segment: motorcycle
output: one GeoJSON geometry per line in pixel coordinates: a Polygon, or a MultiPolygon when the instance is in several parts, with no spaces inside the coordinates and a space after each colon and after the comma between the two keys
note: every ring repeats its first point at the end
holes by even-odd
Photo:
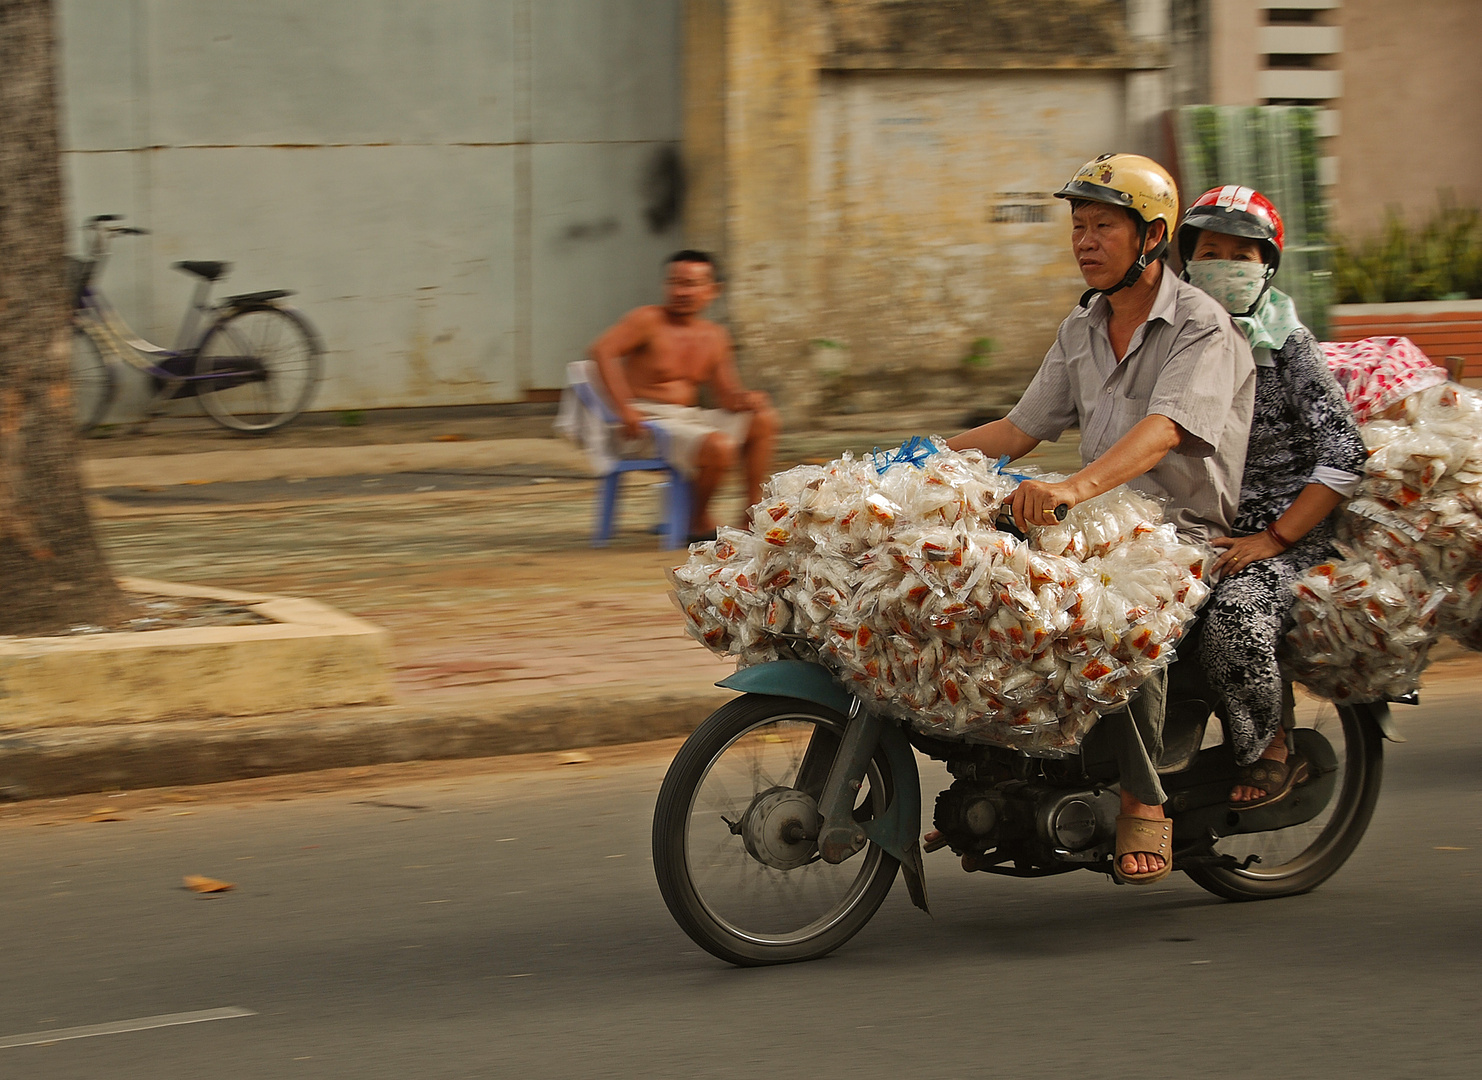
{"type": "MultiPolygon", "coordinates": [[[[1077,753],[1055,758],[928,733],[873,711],[816,662],[781,660],[740,670],[718,684],[742,693],[707,718],[683,745],[662,781],[651,836],[656,878],[669,911],[691,939],[714,956],[740,966],[756,966],[816,959],[843,945],[873,918],[901,870],[914,905],[929,912],[920,834],[921,788],[915,751],[945,763],[954,781],[935,798],[933,849],[947,845],[982,871],[1024,879],[1087,870],[1111,875],[1119,800],[1116,765],[1105,724],[1092,727],[1077,753]]],[[[1371,818],[1381,787],[1384,739],[1402,741],[1384,702],[1339,706],[1298,727],[1289,684],[1285,711],[1290,743],[1310,763],[1309,777],[1277,804],[1236,813],[1228,801],[1238,770],[1227,740],[1204,745],[1215,698],[1195,662],[1170,665],[1163,753],[1158,766],[1173,823],[1173,867],[1216,896],[1238,901],[1269,899],[1309,892],[1331,877],[1355,850],[1371,818]]],[[[1197,629],[1184,639],[1180,652],[1192,655],[1197,629]]]]}

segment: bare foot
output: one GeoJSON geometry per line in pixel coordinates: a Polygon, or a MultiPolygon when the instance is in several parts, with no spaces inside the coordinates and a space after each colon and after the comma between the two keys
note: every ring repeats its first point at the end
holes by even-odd
{"type": "MultiPolygon", "coordinates": [[[[1278,733],[1259,757],[1264,759],[1286,762],[1288,755],[1285,729],[1278,729],[1278,733]]],[[[1244,785],[1236,785],[1232,790],[1229,801],[1236,805],[1261,798],[1267,794],[1265,789],[1244,785]]]]}
{"type": "MultiPolygon", "coordinates": [[[[1136,852],[1123,855],[1120,860],[1119,867],[1123,875],[1130,877],[1152,873],[1162,869],[1166,861],[1159,855],[1148,852],[1136,852]]],[[[1162,821],[1166,817],[1161,806],[1144,804],[1124,790],[1121,795],[1121,811],[1122,815],[1157,821],[1162,821]]]]}

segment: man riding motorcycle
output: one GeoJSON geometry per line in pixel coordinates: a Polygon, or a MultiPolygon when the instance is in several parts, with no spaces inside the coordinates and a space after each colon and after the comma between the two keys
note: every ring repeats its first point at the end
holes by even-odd
{"type": "MultiPolygon", "coordinates": [[[[1055,196],[1071,203],[1072,250],[1089,291],[1063,323],[1036,376],[1008,417],[958,434],[947,445],[1017,459],[1074,425],[1080,427],[1083,468],[1062,482],[1025,481],[1015,492],[1010,507],[1019,527],[1054,521],[1057,505],[1071,506],[1123,484],[1166,501],[1165,515],[1182,532],[1199,539],[1229,535],[1238,502],[1257,377],[1249,345],[1222,306],[1169,271],[1163,262],[1178,209],[1176,186],[1165,169],[1141,155],[1107,154],[1087,162],[1055,196]]],[[[1121,809],[1113,870],[1120,881],[1141,885],[1160,880],[1171,870],[1172,829],[1161,805],[1167,800],[1155,766],[1161,754],[1166,682],[1161,674],[1147,682],[1129,710],[1103,719],[1113,736],[1121,778],[1121,809]]]]}

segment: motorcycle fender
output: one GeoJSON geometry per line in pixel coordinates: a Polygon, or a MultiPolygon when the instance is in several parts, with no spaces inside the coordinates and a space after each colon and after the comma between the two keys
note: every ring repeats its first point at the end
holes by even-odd
{"type": "MultiPolygon", "coordinates": [[[[862,826],[868,838],[901,863],[913,904],[929,912],[924,877],[924,866],[919,843],[921,795],[919,773],[912,747],[897,722],[887,721],[880,725],[879,743],[889,765],[895,786],[892,800],[882,815],[862,826]]],[[[820,665],[797,660],[781,660],[742,669],[715,685],[742,692],[795,698],[823,706],[851,719],[859,712],[861,701],[838,685],[829,671],[820,665]]]]}
{"type": "Polygon", "coordinates": [[[742,692],[796,698],[826,707],[844,716],[851,717],[858,712],[860,705],[858,699],[838,685],[829,671],[820,665],[796,660],[780,660],[741,669],[715,685],[742,692]]]}

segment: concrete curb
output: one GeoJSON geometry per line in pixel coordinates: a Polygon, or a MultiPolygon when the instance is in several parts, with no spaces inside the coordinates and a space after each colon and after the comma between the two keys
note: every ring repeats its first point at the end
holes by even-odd
{"type": "Polygon", "coordinates": [[[712,711],[734,696],[730,691],[716,690],[623,697],[593,693],[499,703],[483,713],[466,710],[437,713],[396,706],[312,710],[248,720],[187,721],[45,729],[26,732],[0,732],[0,800],[17,800],[165,786],[202,784],[288,773],[409,761],[496,756],[638,742],[687,735],[712,711]]]}
{"type": "Polygon", "coordinates": [[[312,707],[390,702],[390,632],[312,600],[123,577],[120,586],[136,593],[216,599],[240,603],[272,622],[258,625],[201,627],[0,640],[0,695],[7,724],[23,723],[27,729],[227,715],[248,716],[312,707]]]}

